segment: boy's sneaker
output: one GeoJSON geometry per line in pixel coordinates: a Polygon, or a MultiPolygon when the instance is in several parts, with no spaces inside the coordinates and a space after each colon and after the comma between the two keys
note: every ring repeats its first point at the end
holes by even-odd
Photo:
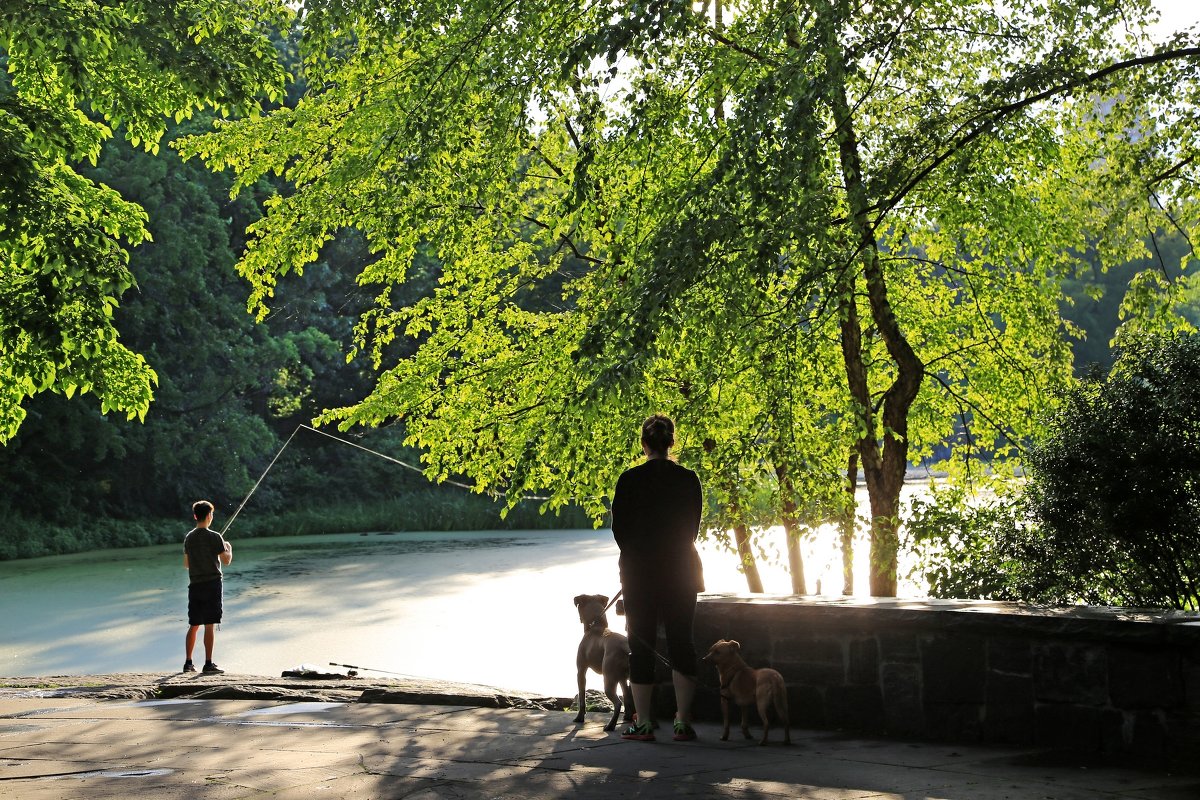
{"type": "Polygon", "coordinates": [[[214,663],[210,661],[205,663],[202,670],[204,674],[223,674],[224,670],[220,668],[214,663]]]}
{"type": "Polygon", "coordinates": [[[191,659],[185,661],[181,672],[187,673],[191,672],[193,673],[197,671],[191,659]]]}
{"type": "Polygon", "coordinates": [[[655,737],[651,723],[641,723],[635,722],[626,729],[622,734],[623,739],[639,741],[655,741],[655,737]]]}
{"type": "Polygon", "coordinates": [[[697,737],[696,733],[691,725],[680,720],[675,720],[674,725],[673,741],[694,741],[697,737]]]}

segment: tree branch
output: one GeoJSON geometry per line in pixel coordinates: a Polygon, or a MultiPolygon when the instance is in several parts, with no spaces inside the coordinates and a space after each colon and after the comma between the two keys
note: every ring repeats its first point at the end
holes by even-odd
{"type": "Polygon", "coordinates": [[[967,123],[984,118],[982,122],[970,130],[916,173],[889,198],[876,206],[880,220],[885,216],[933,172],[955,154],[972,142],[995,127],[999,122],[1036,103],[1096,82],[1123,71],[1181,59],[1200,57],[1200,47],[1191,47],[1149,55],[1114,63],[1094,72],[1064,82],[1027,97],[998,106],[975,115],[967,123]]]}

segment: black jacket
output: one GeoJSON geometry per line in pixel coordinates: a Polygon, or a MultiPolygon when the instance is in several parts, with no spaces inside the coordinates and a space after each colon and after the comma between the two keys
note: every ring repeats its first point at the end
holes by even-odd
{"type": "Polygon", "coordinates": [[[698,592],[704,591],[702,567],[695,546],[703,508],[703,499],[700,481],[694,472],[668,459],[651,459],[624,472],[617,481],[611,509],[614,537],[621,551],[620,562],[621,580],[624,587],[656,587],[698,592]]]}

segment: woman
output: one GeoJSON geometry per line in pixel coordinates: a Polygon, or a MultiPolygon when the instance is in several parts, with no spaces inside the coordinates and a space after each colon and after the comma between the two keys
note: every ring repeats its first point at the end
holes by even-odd
{"type": "Polygon", "coordinates": [[[697,593],[704,590],[701,564],[695,545],[704,504],[698,475],[669,459],[668,453],[674,444],[674,422],[664,415],[652,415],[642,424],[641,443],[647,461],[624,472],[617,481],[612,504],[612,529],[620,551],[620,573],[631,653],[630,670],[636,722],[623,733],[623,738],[653,742],[652,695],[654,680],[654,646],[660,621],[665,629],[677,706],[673,739],[680,741],[696,739],[691,723],[691,706],[695,691],[696,657],[693,639],[693,624],[697,593]]]}

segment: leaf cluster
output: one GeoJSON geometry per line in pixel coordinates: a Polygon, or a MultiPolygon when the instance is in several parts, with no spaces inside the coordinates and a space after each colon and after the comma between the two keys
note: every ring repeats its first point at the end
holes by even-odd
{"type": "Polygon", "coordinates": [[[252,113],[260,95],[275,96],[282,89],[283,73],[267,33],[287,17],[287,6],[277,0],[229,0],[156,3],[133,0],[69,0],[55,3],[3,2],[0,10],[0,124],[0,296],[0,442],[11,438],[24,417],[23,401],[42,391],[96,393],[102,410],[116,409],[141,418],[147,410],[157,377],[144,358],[121,343],[112,316],[121,295],[133,285],[126,248],[147,241],[146,214],[108,187],[85,178],[75,165],[82,161],[96,162],[103,142],[117,129],[133,144],[155,151],[171,117],[181,119],[206,106],[225,113],[252,113]]]}

